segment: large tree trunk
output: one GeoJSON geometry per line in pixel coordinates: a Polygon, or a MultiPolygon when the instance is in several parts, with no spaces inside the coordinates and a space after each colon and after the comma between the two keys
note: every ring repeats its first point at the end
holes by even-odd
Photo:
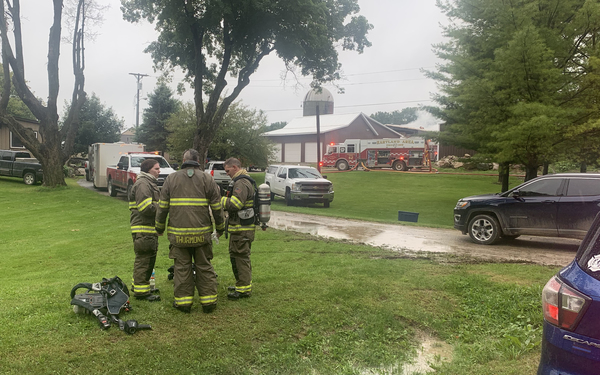
{"type": "Polygon", "coordinates": [[[42,152],[44,160],[40,160],[42,165],[44,178],[43,185],[49,187],[66,186],[65,178],[63,168],[63,156],[60,147],[50,147],[44,149],[42,152]]]}
{"type": "Polygon", "coordinates": [[[508,190],[509,186],[509,179],[510,163],[501,163],[499,167],[499,179],[501,183],[501,192],[504,192],[508,190]]]}
{"type": "Polygon", "coordinates": [[[538,176],[538,170],[539,166],[537,164],[532,166],[530,165],[526,166],[526,172],[525,181],[528,181],[538,176]]]}
{"type": "Polygon", "coordinates": [[[547,175],[549,172],[549,164],[548,162],[544,162],[543,166],[543,170],[542,174],[545,175],[547,175]]]}

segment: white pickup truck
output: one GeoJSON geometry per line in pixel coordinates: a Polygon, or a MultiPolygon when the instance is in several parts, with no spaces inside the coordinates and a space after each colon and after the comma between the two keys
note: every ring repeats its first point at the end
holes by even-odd
{"type": "Polygon", "coordinates": [[[290,206],[297,202],[310,202],[323,203],[325,209],[329,207],[334,198],[334,192],[332,183],[321,175],[318,170],[312,167],[296,165],[270,165],[265,172],[265,183],[270,186],[272,201],[276,195],[285,198],[287,206],[290,206]]]}

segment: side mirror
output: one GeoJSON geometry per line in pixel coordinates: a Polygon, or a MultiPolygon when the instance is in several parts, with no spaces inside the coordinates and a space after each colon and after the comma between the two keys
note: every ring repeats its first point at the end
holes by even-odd
{"type": "Polygon", "coordinates": [[[322,175],[323,180],[324,179],[327,179],[327,175],[322,175]]]}
{"type": "Polygon", "coordinates": [[[520,190],[516,190],[511,193],[511,195],[512,197],[519,201],[526,201],[522,198],[520,190]]]}

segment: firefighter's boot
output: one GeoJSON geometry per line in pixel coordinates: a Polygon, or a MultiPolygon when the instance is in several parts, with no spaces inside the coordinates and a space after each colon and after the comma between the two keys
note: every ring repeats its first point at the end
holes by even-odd
{"type": "Polygon", "coordinates": [[[233,300],[238,300],[242,298],[247,298],[251,296],[251,293],[249,292],[241,292],[235,291],[231,293],[228,293],[228,299],[233,300]]]}

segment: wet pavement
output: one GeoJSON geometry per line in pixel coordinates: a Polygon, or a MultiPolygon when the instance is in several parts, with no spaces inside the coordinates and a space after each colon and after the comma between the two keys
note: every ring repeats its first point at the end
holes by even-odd
{"type": "Polygon", "coordinates": [[[573,259],[580,242],[574,239],[522,236],[515,240],[505,241],[489,246],[472,243],[467,235],[462,235],[458,230],[409,226],[398,224],[385,224],[312,215],[272,211],[269,226],[276,229],[300,232],[322,237],[340,239],[390,249],[408,254],[422,252],[445,253],[466,256],[484,260],[503,261],[528,262],[545,265],[560,266],[565,266],[573,259]]]}
{"type": "MultiPolygon", "coordinates": [[[[565,266],[573,259],[580,242],[574,239],[527,236],[522,236],[515,240],[505,241],[489,246],[479,245],[471,242],[467,235],[462,235],[458,230],[420,227],[397,224],[386,224],[312,215],[273,211],[268,225],[275,229],[300,232],[326,238],[346,240],[351,242],[386,248],[409,255],[425,252],[465,256],[483,260],[525,262],[554,266],[565,266]]],[[[92,183],[81,179],[78,184],[104,195],[109,195],[106,191],[93,189],[92,183]]],[[[125,195],[120,193],[117,198],[125,200],[125,195]]]]}

